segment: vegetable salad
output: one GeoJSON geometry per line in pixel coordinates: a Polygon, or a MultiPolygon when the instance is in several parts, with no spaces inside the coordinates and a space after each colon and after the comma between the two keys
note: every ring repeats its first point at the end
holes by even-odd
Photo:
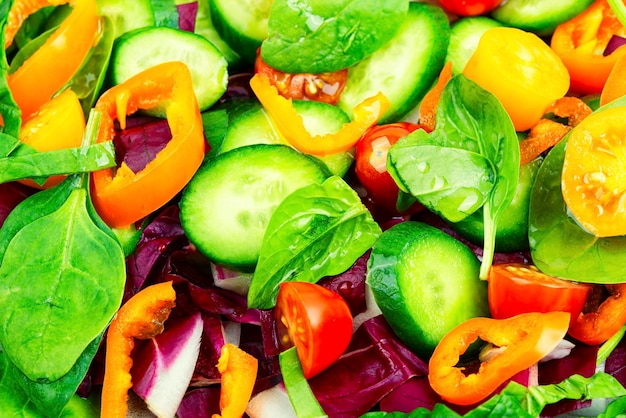
{"type": "Polygon", "coordinates": [[[624,120],[626,113],[626,5],[619,0],[502,1],[314,0],[197,0],[6,0],[0,1],[0,33],[4,43],[0,75],[0,415],[32,417],[348,417],[617,416],[626,412],[626,345],[621,341],[626,329],[626,248],[624,120]]]}

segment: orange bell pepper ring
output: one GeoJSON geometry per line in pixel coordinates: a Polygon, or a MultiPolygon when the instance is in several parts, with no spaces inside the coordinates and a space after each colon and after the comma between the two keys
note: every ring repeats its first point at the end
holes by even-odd
{"type": "Polygon", "coordinates": [[[572,92],[580,95],[601,93],[604,85],[614,64],[621,56],[626,55],[626,48],[620,47],[606,57],[603,53],[613,35],[622,33],[623,26],[606,0],[598,0],[581,14],[557,26],[552,35],[550,45],[555,52],[562,60],[570,75],[570,87],[572,92]]]}
{"type": "Polygon", "coordinates": [[[568,132],[585,118],[592,113],[592,109],[578,97],[566,96],[556,100],[551,106],[546,109],[546,113],[552,113],[556,116],[569,119],[567,125],[545,118],[540,119],[530,130],[527,137],[520,142],[520,166],[532,161],[544,152],[558,143],[568,132]]]}
{"type": "Polygon", "coordinates": [[[612,101],[622,97],[626,94],[626,55],[619,57],[611,70],[603,87],[600,98],[600,107],[612,101]]]}
{"type": "Polygon", "coordinates": [[[551,312],[547,313],[525,313],[507,319],[475,318],[465,321],[446,334],[437,346],[429,362],[429,371],[428,378],[432,388],[444,399],[457,405],[470,405],[481,401],[490,395],[503,383],[517,373],[536,363],[553,350],[565,335],[569,326],[570,314],[565,312],[551,312]],[[456,367],[460,357],[477,338],[504,349],[488,360],[481,362],[477,372],[466,375],[461,367],[456,367]]]}
{"type": "Polygon", "coordinates": [[[389,100],[381,93],[367,99],[354,108],[354,120],[345,124],[338,132],[324,135],[313,136],[306,130],[302,118],[293,107],[292,100],[281,96],[265,75],[258,73],[252,77],[250,84],[257,97],[280,132],[293,147],[304,153],[320,156],[329,155],[348,150],[354,146],[369,127],[376,124],[389,107],[389,100]]]}
{"type": "Polygon", "coordinates": [[[193,88],[191,75],[187,66],[181,62],[167,62],[150,68],[105,92],[96,103],[95,108],[103,113],[96,142],[110,141],[115,137],[114,119],[118,120],[123,130],[125,128],[126,116],[140,109],[150,109],[160,106],[164,106],[172,137],[168,143],[144,169],[135,173],[124,163],[115,171],[111,169],[92,172],[92,199],[97,212],[110,227],[126,227],[148,215],[162,206],[174,197],[187,183],[198,169],[204,157],[206,142],[204,138],[201,116],[193,88]]]}
{"type": "Polygon", "coordinates": [[[225,344],[222,348],[221,354],[217,366],[218,370],[221,374],[220,407],[221,415],[213,414],[212,418],[240,418],[244,415],[254,387],[256,380],[258,368],[258,360],[238,347],[232,344],[225,344]]]}
{"type": "Polygon", "coordinates": [[[431,131],[435,129],[436,125],[436,112],[441,95],[446,85],[452,76],[452,62],[448,61],[442,69],[435,85],[424,97],[420,105],[419,113],[420,113],[419,122],[431,131]]]}
{"type": "Polygon", "coordinates": [[[112,321],[107,331],[106,344],[105,373],[103,382],[101,402],[101,418],[125,418],[128,410],[128,391],[132,386],[132,378],[130,372],[133,362],[131,355],[135,343],[133,338],[144,339],[150,339],[163,332],[164,324],[175,304],[176,294],[170,281],[157,284],[144,288],[128,300],[120,309],[112,321]]]}
{"type": "Polygon", "coordinates": [[[593,292],[604,289],[609,292],[609,296],[605,299],[591,312],[582,312],[579,317],[574,319],[570,327],[569,334],[576,339],[584,343],[591,345],[597,345],[606,341],[619,331],[619,330],[626,322],[626,283],[617,284],[596,285],[592,291],[593,292]]]}
{"type": "Polygon", "coordinates": [[[67,1],[55,0],[16,0],[9,12],[7,28],[5,32],[5,49],[9,46],[22,23],[29,15],[46,6],[68,3],[73,7],[72,11],[63,21],[59,27],[32,56],[27,59],[23,64],[8,75],[7,82],[14,100],[21,110],[22,117],[26,119],[35,112],[57,92],[62,86],[66,84],[80,67],[95,41],[98,28],[98,20],[96,0],[71,0],[67,1]]]}

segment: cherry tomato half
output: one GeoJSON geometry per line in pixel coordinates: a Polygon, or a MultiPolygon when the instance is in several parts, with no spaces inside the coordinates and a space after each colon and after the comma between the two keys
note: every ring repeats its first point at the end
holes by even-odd
{"type": "Polygon", "coordinates": [[[317,284],[305,282],[283,282],[280,286],[275,309],[278,336],[283,347],[287,348],[295,345],[303,370],[304,375],[307,379],[321,372],[333,363],[347,348],[352,336],[352,316],[348,306],[344,299],[336,293],[317,284]]]}
{"type": "Polygon", "coordinates": [[[276,87],[280,95],[287,98],[301,100],[305,99],[323,102],[331,104],[336,104],[346,84],[348,73],[346,69],[335,72],[315,74],[308,73],[300,74],[295,74],[285,73],[268,66],[262,59],[257,50],[254,72],[262,74],[268,77],[270,83],[276,87]]]}
{"type": "Polygon", "coordinates": [[[556,311],[569,312],[572,321],[579,317],[592,286],[588,284],[577,283],[557,278],[540,272],[535,266],[516,263],[509,264],[498,264],[491,267],[488,279],[488,299],[492,316],[497,319],[505,319],[522,313],[535,312],[545,313],[556,311]]]}
{"type": "Polygon", "coordinates": [[[401,138],[418,129],[426,129],[422,125],[406,122],[398,122],[389,124],[372,126],[362,137],[357,144],[355,158],[355,174],[366,191],[374,206],[393,215],[399,214],[396,208],[399,190],[397,185],[387,170],[386,165],[388,149],[401,138]]]}
{"type": "Polygon", "coordinates": [[[475,16],[484,14],[496,8],[500,4],[502,0],[439,0],[440,5],[448,12],[462,16],[475,16]]]}

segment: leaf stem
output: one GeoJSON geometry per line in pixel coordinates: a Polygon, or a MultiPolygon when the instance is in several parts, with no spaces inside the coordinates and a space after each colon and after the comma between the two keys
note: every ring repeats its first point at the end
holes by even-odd
{"type": "Polygon", "coordinates": [[[625,6],[622,0],[608,0],[609,5],[622,25],[626,27],[626,4],[625,6]]]}
{"type": "Polygon", "coordinates": [[[298,417],[319,418],[328,417],[315,397],[303,373],[299,358],[295,347],[292,347],[280,353],[279,358],[280,366],[283,379],[286,390],[295,412],[298,417]]]}
{"type": "Polygon", "coordinates": [[[479,277],[482,280],[487,280],[490,267],[491,267],[495,250],[495,238],[496,220],[491,218],[491,203],[487,202],[483,207],[484,225],[484,238],[483,253],[479,277]]]}

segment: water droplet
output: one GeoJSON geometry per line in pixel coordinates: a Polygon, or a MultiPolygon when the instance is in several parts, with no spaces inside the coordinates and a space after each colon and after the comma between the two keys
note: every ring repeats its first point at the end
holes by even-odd
{"type": "Polygon", "coordinates": [[[430,169],[430,164],[424,160],[417,165],[417,169],[420,173],[424,174],[428,173],[430,169]]]}

